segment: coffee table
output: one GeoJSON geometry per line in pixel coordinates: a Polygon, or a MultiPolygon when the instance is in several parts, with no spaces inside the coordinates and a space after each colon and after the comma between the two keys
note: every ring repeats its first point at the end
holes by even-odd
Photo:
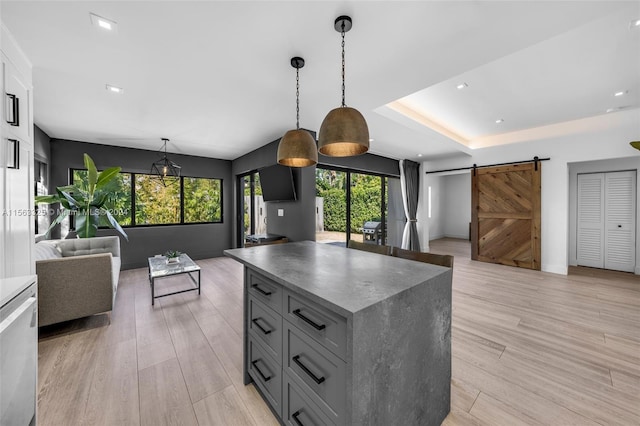
{"type": "Polygon", "coordinates": [[[174,263],[168,263],[167,258],[163,256],[151,257],[148,258],[149,268],[149,276],[151,291],[152,305],[154,305],[155,299],[162,297],[173,295],[189,291],[193,291],[197,290],[201,295],[200,276],[201,269],[188,255],[184,253],[180,255],[178,262],[174,263]],[[155,296],[155,279],[171,277],[180,274],[187,274],[191,280],[195,285],[195,287],[187,289],[155,296]],[[197,271],[197,281],[191,275],[197,271]]]}

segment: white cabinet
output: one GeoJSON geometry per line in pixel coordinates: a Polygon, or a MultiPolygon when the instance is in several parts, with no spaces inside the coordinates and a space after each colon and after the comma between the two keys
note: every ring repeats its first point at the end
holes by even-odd
{"type": "Polygon", "coordinates": [[[4,26],[1,27],[0,63],[0,155],[0,278],[4,278],[35,274],[35,264],[33,257],[34,236],[33,171],[33,99],[31,65],[4,26]]]}

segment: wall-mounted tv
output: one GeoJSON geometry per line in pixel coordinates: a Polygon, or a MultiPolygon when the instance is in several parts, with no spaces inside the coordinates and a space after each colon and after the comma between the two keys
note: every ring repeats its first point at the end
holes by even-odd
{"type": "Polygon", "coordinates": [[[280,164],[266,167],[259,170],[259,175],[263,198],[264,202],[275,201],[294,201],[297,199],[296,194],[293,173],[290,167],[278,165],[280,164]]]}

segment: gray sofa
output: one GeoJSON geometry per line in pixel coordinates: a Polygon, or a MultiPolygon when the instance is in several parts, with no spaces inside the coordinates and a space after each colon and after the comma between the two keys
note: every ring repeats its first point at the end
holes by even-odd
{"type": "Polygon", "coordinates": [[[121,263],[120,254],[120,239],[116,236],[80,239],[48,240],[38,242],[35,246],[36,272],[38,277],[38,310],[39,326],[43,326],[110,311],[112,310],[116,294],[121,263]]]}

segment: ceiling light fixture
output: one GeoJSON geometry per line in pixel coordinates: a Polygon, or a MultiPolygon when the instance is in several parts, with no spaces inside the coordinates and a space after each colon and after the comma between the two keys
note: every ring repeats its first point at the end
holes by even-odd
{"type": "Polygon", "coordinates": [[[121,94],[122,94],[124,90],[122,88],[107,84],[106,85],[106,90],[114,93],[121,94]]]}
{"type": "Polygon", "coordinates": [[[640,150],[640,141],[633,141],[629,143],[631,144],[630,145],[634,148],[638,150],[640,150]]]}
{"type": "Polygon", "coordinates": [[[304,58],[294,56],[291,60],[291,66],[296,69],[296,129],[287,131],[280,141],[278,146],[277,155],[277,162],[282,165],[293,167],[306,167],[315,165],[318,161],[318,153],[316,144],[314,139],[308,131],[299,128],[299,71],[305,64],[304,58]]]}
{"type": "Polygon", "coordinates": [[[624,95],[628,92],[626,91],[619,91],[615,93],[614,94],[615,97],[619,97],[624,95]]]}
{"type": "Polygon", "coordinates": [[[90,12],[90,17],[92,25],[101,29],[109,31],[115,31],[117,28],[117,22],[104,18],[90,12]]]}
{"type": "Polygon", "coordinates": [[[469,86],[468,85],[468,84],[463,82],[463,83],[458,84],[456,87],[458,90],[461,90],[469,86]]]}
{"type": "Polygon", "coordinates": [[[636,19],[632,21],[631,21],[629,25],[630,29],[632,29],[640,27],[640,19],[636,19]]]}
{"type": "Polygon", "coordinates": [[[499,119],[495,120],[496,125],[497,124],[500,124],[504,122],[504,119],[499,119]]]}
{"type": "Polygon", "coordinates": [[[168,159],[166,147],[170,139],[162,138],[163,144],[163,157],[159,160],[153,163],[151,167],[151,174],[158,176],[165,187],[169,184],[174,184],[180,181],[174,178],[180,178],[181,172],[181,166],[168,159]]]}
{"type": "Polygon", "coordinates": [[[321,154],[334,157],[354,156],[366,153],[369,149],[369,133],[366,121],[358,110],[346,106],[345,99],[345,35],[352,27],[352,19],[348,16],[339,16],[334,22],[334,29],[341,33],[342,41],[342,102],[341,107],[331,110],[324,119],[319,130],[318,143],[318,149],[321,154]]]}

